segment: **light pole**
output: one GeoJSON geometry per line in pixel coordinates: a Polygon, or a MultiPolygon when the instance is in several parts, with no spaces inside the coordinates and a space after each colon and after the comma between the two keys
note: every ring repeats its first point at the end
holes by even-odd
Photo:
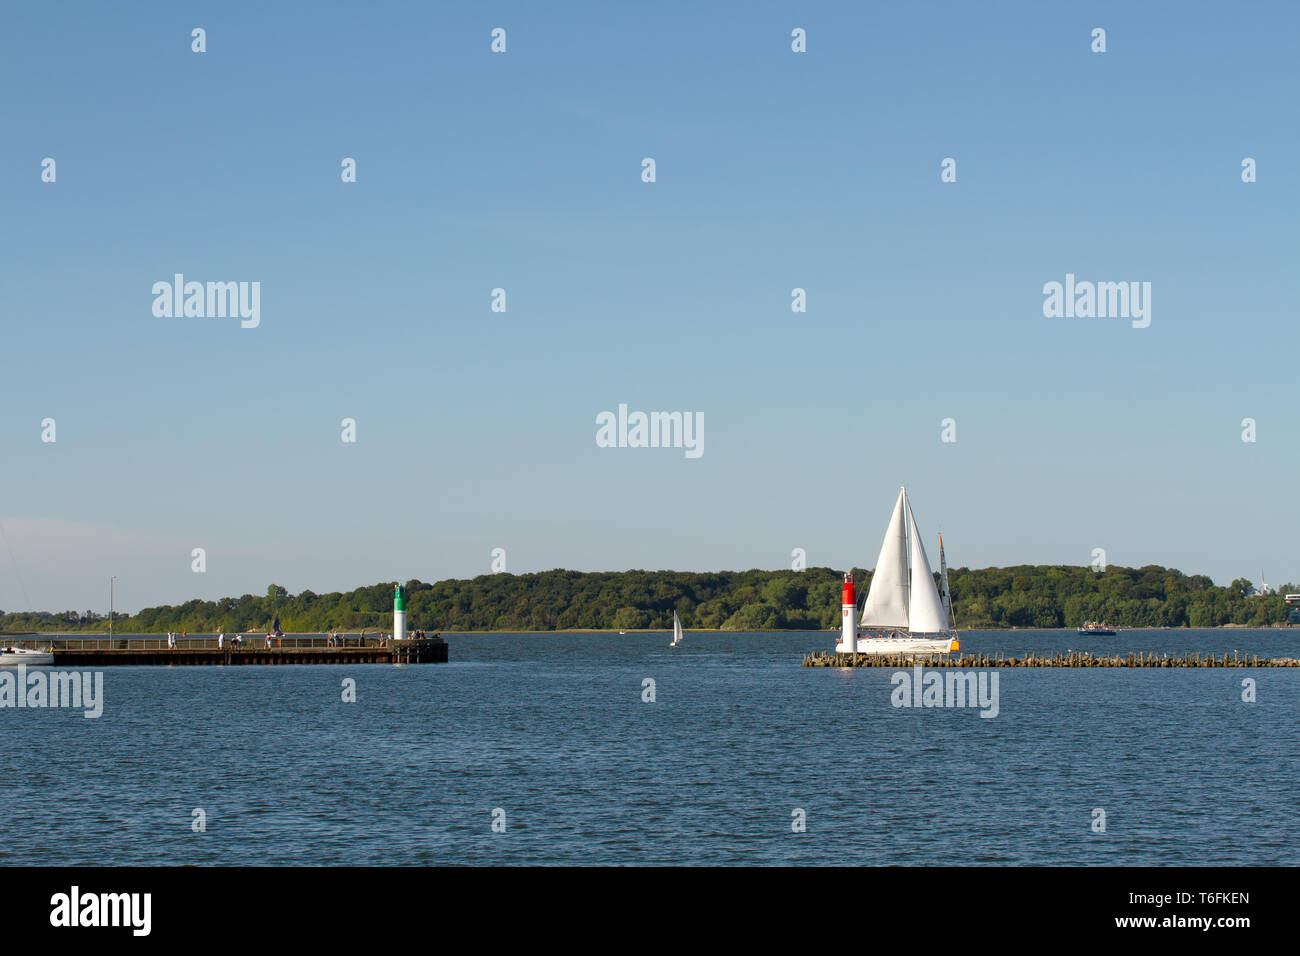
{"type": "Polygon", "coordinates": [[[110,612],[108,624],[108,635],[111,648],[112,630],[114,611],[114,584],[117,576],[110,576],[110,612]]]}

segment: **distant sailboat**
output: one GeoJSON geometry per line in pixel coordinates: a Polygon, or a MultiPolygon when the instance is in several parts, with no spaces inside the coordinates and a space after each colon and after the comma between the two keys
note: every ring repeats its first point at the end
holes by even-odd
{"type": "Polygon", "coordinates": [[[900,491],[879,554],[859,623],[853,598],[851,576],[846,576],[845,617],[843,632],[836,652],[879,654],[916,654],[945,653],[958,650],[959,646],[949,622],[951,610],[946,573],[946,561],[941,550],[941,565],[944,595],[940,598],[904,486],[900,491]]]}
{"type": "Polygon", "coordinates": [[[672,641],[669,646],[674,647],[678,645],[683,639],[683,629],[679,618],[676,612],[674,612],[673,619],[673,632],[674,636],[672,641]]]}

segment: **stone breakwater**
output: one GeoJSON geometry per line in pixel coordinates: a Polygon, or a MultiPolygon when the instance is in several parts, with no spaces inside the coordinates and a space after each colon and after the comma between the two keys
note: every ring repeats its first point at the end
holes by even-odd
{"type": "Polygon", "coordinates": [[[838,653],[815,651],[803,656],[802,667],[876,667],[905,668],[922,661],[931,667],[987,668],[1040,667],[1088,668],[1092,667],[1255,668],[1300,667],[1300,658],[1267,658],[1256,655],[1186,653],[1182,656],[1152,653],[1130,653],[1126,655],[1100,655],[1078,652],[1047,655],[1028,653],[1021,657],[1011,657],[1004,654],[928,655],[885,655],[838,653]]]}

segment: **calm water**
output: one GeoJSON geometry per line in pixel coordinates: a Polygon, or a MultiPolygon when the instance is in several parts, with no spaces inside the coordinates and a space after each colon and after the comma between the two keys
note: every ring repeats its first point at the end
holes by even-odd
{"type": "MultiPolygon", "coordinates": [[[[64,710],[0,710],[0,864],[118,864],[749,863],[1300,864],[1300,670],[1002,670],[997,718],[981,720],[977,709],[895,709],[889,670],[800,668],[802,652],[834,643],[832,634],[689,634],[682,648],[667,649],[668,636],[558,635],[449,636],[452,664],[435,666],[122,668],[105,670],[105,713],[98,721],[64,710]],[[1241,702],[1241,680],[1256,678],[1258,702],[1241,702]],[[191,832],[193,808],[207,812],[207,832],[191,832]],[[356,680],[358,702],[341,701],[341,682],[356,680]],[[1105,834],[1090,831],[1094,807],[1107,813],[1105,834]],[[505,810],[507,831],[492,833],[493,808],[505,810]],[[657,701],[642,703],[642,680],[655,680],[657,701]],[[807,832],[791,832],[794,809],[807,813],[807,832]]],[[[1048,651],[1080,647],[1300,656],[1300,631],[1127,631],[1114,638],[1080,638],[1072,632],[985,632],[962,635],[963,650],[1048,651]]]]}

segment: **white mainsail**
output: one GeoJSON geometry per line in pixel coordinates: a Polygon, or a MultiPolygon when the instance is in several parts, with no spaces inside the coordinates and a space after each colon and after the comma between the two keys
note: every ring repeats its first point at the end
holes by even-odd
{"type": "Polygon", "coordinates": [[[905,528],[905,488],[900,493],[887,529],[872,576],[867,597],[864,603],[860,624],[864,628],[908,628],[907,538],[905,528]]]}
{"type": "Polygon", "coordinates": [[[674,612],[673,620],[674,626],[673,632],[674,636],[670,646],[675,646],[680,643],[683,637],[683,632],[681,623],[677,613],[674,612]]]}
{"type": "Polygon", "coordinates": [[[946,617],[909,503],[906,506],[911,546],[911,583],[907,630],[913,633],[939,633],[947,630],[946,617]]]}

